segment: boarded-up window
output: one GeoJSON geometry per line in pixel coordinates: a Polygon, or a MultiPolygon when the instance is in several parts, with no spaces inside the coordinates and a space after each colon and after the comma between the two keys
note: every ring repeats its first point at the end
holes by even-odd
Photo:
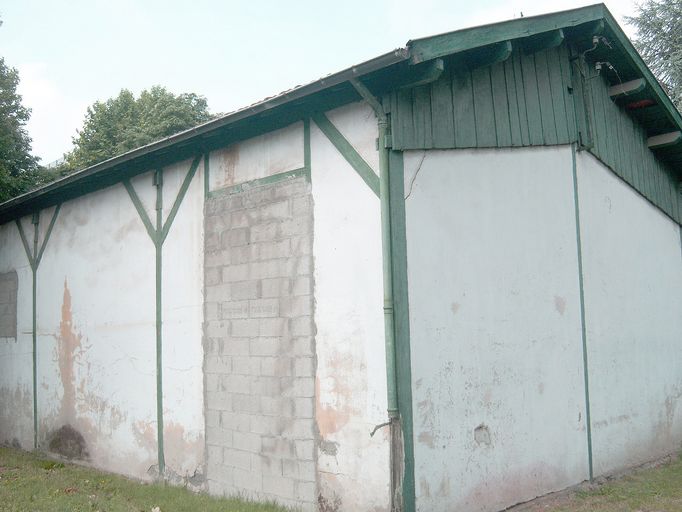
{"type": "Polygon", "coordinates": [[[17,334],[17,300],[18,280],[16,271],[0,274],[0,338],[16,338],[17,334]]]}

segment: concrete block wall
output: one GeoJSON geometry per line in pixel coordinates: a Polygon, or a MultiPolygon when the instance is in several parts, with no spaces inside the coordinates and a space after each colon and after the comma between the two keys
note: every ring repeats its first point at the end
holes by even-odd
{"type": "Polygon", "coordinates": [[[314,420],[315,372],[312,281],[312,203],[309,180],[304,176],[259,186],[207,200],[205,224],[205,392],[208,490],[213,494],[239,494],[256,499],[266,499],[308,510],[315,510],[316,493],[315,432],[314,420]]]}

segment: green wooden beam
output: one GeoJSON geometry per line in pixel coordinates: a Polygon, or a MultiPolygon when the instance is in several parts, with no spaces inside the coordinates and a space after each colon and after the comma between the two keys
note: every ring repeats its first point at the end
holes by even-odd
{"type": "Polygon", "coordinates": [[[43,241],[37,256],[35,264],[37,268],[38,267],[44,253],[45,249],[54,227],[56,220],[61,208],[61,204],[58,204],[55,209],[43,241]]]}
{"type": "Polygon", "coordinates": [[[379,198],[380,190],[379,178],[375,172],[350,143],[339,131],[324,114],[320,113],[313,116],[312,119],[329,140],[364,181],[379,198]]]}
{"type": "Polygon", "coordinates": [[[192,180],[195,174],[202,157],[200,156],[196,156],[193,161],[188,172],[185,177],[169,214],[168,218],[162,228],[161,235],[161,243],[163,243],[168,235],[168,233],[177,214],[179,208],[186,194],[192,180]]]}
{"type": "Polygon", "coordinates": [[[404,512],[414,512],[416,508],[415,497],[415,473],[413,412],[412,407],[412,374],[409,319],[409,302],[408,291],[406,226],[403,152],[389,151],[390,195],[392,273],[394,304],[394,317],[397,395],[403,438],[403,452],[404,456],[403,477],[401,482],[404,512]]]}
{"type": "Polygon", "coordinates": [[[586,315],[584,285],[584,273],[583,268],[580,214],[579,187],[578,187],[576,146],[572,144],[572,171],[576,238],[579,294],[581,326],[581,336],[582,348],[585,406],[585,417],[587,449],[589,479],[592,480],[594,476],[593,469],[593,453],[591,419],[591,410],[589,384],[589,363],[587,343],[586,315]]]}
{"type": "Polygon", "coordinates": [[[524,53],[529,54],[544,50],[558,47],[564,42],[565,38],[563,29],[558,29],[531,36],[520,41],[523,49],[524,53]]]}
{"type": "Polygon", "coordinates": [[[37,275],[38,269],[48,242],[50,238],[57,218],[61,208],[61,202],[55,208],[43,241],[38,250],[38,217],[36,216],[34,226],[35,231],[34,244],[34,255],[37,253],[34,257],[33,280],[33,388],[34,394],[33,398],[34,402],[34,445],[37,449],[38,423],[37,398],[37,275]]]}
{"type": "Polygon", "coordinates": [[[44,238],[42,243],[39,248],[39,227],[40,211],[34,212],[32,216],[32,223],[34,227],[33,249],[31,249],[20,219],[15,220],[26,255],[32,271],[32,374],[33,396],[33,411],[34,449],[37,449],[38,425],[37,394],[37,273],[39,265],[54,227],[58,215],[61,208],[61,203],[56,206],[44,238]]]}
{"type": "Polygon", "coordinates": [[[137,211],[140,218],[148,234],[153,242],[156,243],[157,235],[156,231],[139,197],[130,181],[126,179],[122,181],[122,182],[127,191],[132,202],[137,211]]]}
{"type": "Polygon", "coordinates": [[[568,27],[574,27],[604,18],[606,10],[602,3],[591,6],[539,16],[517,19],[499,23],[466,29],[411,41],[408,44],[410,63],[415,64],[490,44],[527,37],[568,27]]]}
{"type": "Polygon", "coordinates": [[[237,184],[232,186],[218,189],[209,192],[209,198],[225,197],[244,192],[246,190],[301,177],[306,177],[309,181],[310,177],[310,171],[305,167],[272,175],[237,184]]]}
{"type": "Polygon", "coordinates": [[[513,49],[512,42],[508,40],[464,52],[455,57],[455,66],[464,66],[470,69],[474,69],[488,66],[505,61],[511,56],[513,49]]]}
{"type": "MultiPolygon", "coordinates": [[[[443,59],[438,58],[433,60],[408,67],[403,73],[396,76],[396,82],[400,84],[398,88],[403,89],[412,88],[431,83],[439,79],[445,68],[443,59]]],[[[358,82],[356,79],[351,82],[358,82]]]]}
{"type": "Polygon", "coordinates": [[[20,219],[15,219],[15,223],[18,229],[22,243],[30,265],[33,270],[35,265],[35,261],[27,239],[20,219]]]}
{"type": "MultiPolygon", "coordinates": [[[[163,245],[198,167],[203,157],[206,171],[208,167],[208,153],[194,158],[175,199],[168,217],[164,224],[163,217],[163,169],[154,170],[152,185],[156,187],[155,218],[155,227],[153,224],[132,184],[127,178],[122,182],[155,247],[155,275],[156,359],[156,398],[157,420],[157,453],[159,473],[161,478],[165,473],[164,430],[163,405],[163,374],[162,353],[163,349],[162,284],[163,245]]],[[[206,181],[204,185],[206,193],[206,181]]]]}
{"type": "Polygon", "coordinates": [[[647,146],[651,149],[657,149],[669,147],[674,146],[682,142],[682,132],[680,131],[671,132],[647,138],[647,146]]]}
{"type": "Polygon", "coordinates": [[[209,195],[210,187],[210,167],[209,162],[210,156],[210,152],[207,151],[204,156],[204,196],[206,199],[209,195]]]}
{"type": "Polygon", "coordinates": [[[624,96],[633,95],[642,92],[646,87],[646,82],[642,77],[637,79],[615,85],[609,87],[608,92],[609,96],[613,99],[616,99],[624,96]]]}
{"type": "Polygon", "coordinates": [[[311,154],[310,131],[310,119],[306,118],[303,122],[303,127],[304,139],[303,143],[304,159],[304,167],[307,171],[310,180],[311,168],[311,154]]]}

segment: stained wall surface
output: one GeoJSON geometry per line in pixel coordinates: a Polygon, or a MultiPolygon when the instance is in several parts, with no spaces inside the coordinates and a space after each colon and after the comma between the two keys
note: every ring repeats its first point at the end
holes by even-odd
{"type": "Polygon", "coordinates": [[[416,500],[418,511],[495,511],[581,481],[588,477],[588,470],[576,233],[570,146],[546,148],[475,150],[415,151],[405,153],[405,194],[413,401],[416,500]]]}
{"type": "Polygon", "coordinates": [[[32,273],[21,242],[17,228],[13,222],[0,226],[0,273],[7,275],[16,272],[17,278],[17,305],[16,336],[0,336],[0,442],[28,449],[33,448],[32,349],[32,316],[31,312],[32,296],[32,273]]]}
{"type": "MultiPolygon", "coordinates": [[[[319,435],[317,450],[319,478],[319,499],[322,510],[350,511],[361,510],[386,510],[388,503],[389,446],[387,429],[379,429],[373,438],[369,435],[375,426],[386,421],[386,378],[384,345],[380,200],[314,123],[311,127],[311,178],[314,203],[314,274],[317,371],[316,376],[316,418],[319,435]]],[[[328,112],[327,117],[372,168],[378,170],[378,154],[376,150],[377,122],[373,110],[359,103],[328,112]]]]}
{"type": "MultiPolygon", "coordinates": [[[[154,247],[123,185],[118,185],[63,203],[38,270],[37,322],[38,445],[44,450],[63,452],[68,440],[75,440],[78,449],[67,454],[101,468],[145,479],[155,475],[157,458],[154,247]]],[[[163,292],[163,344],[165,447],[168,474],[179,480],[204,474],[204,437],[201,327],[203,319],[202,294],[203,266],[203,184],[200,170],[191,184],[164,245],[163,292]]],[[[22,412],[13,430],[2,429],[2,435],[19,436],[22,446],[32,449],[31,318],[31,275],[15,224],[6,224],[0,229],[8,244],[3,244],[2,269],[16,269],[19,277],[19,334],[16,342],[3,347],[14,355],[3,359],[2,375],[15,386],[2,396],[22,412]]],[[[164,170],[164,219],[166,219],[191,162],[183,162],[164,170]]],[[[143,174],[132,181],[150,217],[154,218],[156,192],[150,174],[143,174]]],[[[54,208],[41,212],[39,238],[42,243],[54,208]]],[[[34,232],[30,217],[20,220],[29,240],[34,232]]]]}
{"type": "Polygon", "coordinates": [[[602,474],[637,465],[677,450],[682,442],[682,243],[680,227],[591,155],[579,152],[577,160],[586,314],[586,326],[592,411],[592,430],[595,473],[602,474]]]}

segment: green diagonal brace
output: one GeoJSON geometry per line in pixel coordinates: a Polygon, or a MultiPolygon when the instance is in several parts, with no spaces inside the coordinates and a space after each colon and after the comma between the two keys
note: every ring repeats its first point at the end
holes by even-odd
{"type": "Polygon", "coordinates": [[[62,204],[58,204],[55,209],[43,241],[38,250],[38,241],[39,233],[38,229],[39,221],[39,212],[33,213],[34,237],[34,246],[31,251],[20,219],[15,220],[32,272],[32,366],[33,404],[34,449],[37,449],[38,426],[37,395],[37,271],[60,210],[62,204]]]}
{"type": "Polygon", "coordinates": [[[195,174],[202,157],[198,155],[193,161],[189,170],[183,182],[167,219],[162,229],[161,240],[161,244],[165,241],[180,206],[186,194],[192,180],[195,174]]]}
{"type": "Polygon", "coordinates": [[[380,194],[380,187],[379,178],[375,172],[350,143],[324,114],[321,113],[311,116],[315,123],[334,146],[378,197],[380,194]]]}
{"type": "MultiPolygon", "coordinates": [[[[122,181],[140,218],[155,247],[155,286],[156,346],[156,398],[157,420],[157,449],[159,476],[163,476],[165,472],[163,406],[163,392],[162,388],[163,378],[162,351],[163,346],[162,341],[162,247],[198,167],[203,156],[196,156],[193,161],[187,174],[184,179],[167,219],[163,223],[163,170],[156,170],[154,176],[154,185],[156,189],[156,226],[154,226],[139,197],[129,180],[122,181]]],[[[204,154],[205,163],[208,157],[204,154]]]]}
{"type": "Polygon", "coordinates": [[[140,199],[130,181],[126,179],[127,180],[123,180],[123,184],[127,191],[149,235],[153,242],[156,243],[156,231],[150,220],[148,215],[144,208],[140,199]]]}

